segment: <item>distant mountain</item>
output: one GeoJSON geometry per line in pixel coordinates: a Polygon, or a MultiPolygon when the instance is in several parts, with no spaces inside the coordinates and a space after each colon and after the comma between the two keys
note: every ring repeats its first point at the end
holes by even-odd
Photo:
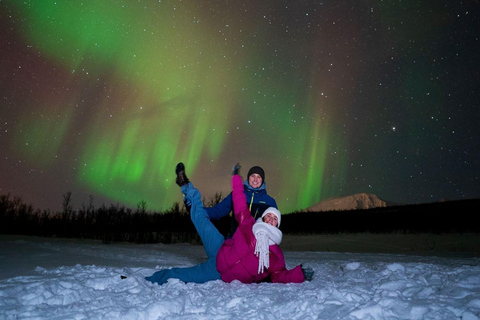
{"type": "Polygon", "coordinates": [[[387,206],[387,202],[378,198],[375,194],[359,193],[353,195],[328,199],[320,202],[302,211],[310,211],[314,212],[325,211],[336,211],[347,210],[364,209],[368,209],[387,206]]]}

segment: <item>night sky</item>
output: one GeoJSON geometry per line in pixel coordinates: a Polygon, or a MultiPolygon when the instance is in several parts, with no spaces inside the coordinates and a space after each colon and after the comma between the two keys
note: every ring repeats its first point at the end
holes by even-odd
{"type": "Polygon", "coordinates": [[[402,204],[480,198],[480,39],[480,5],[478,1],[349,0],[345,1],[237,1],[151,0],[33,1],[4,0],[0,2],[0,194],[19,198],[39,209],[61,210],[64,193],[72,192],[74,210],[93,201],[95,206],[117,204],[135,209],[140,201],[147,202],[147,210],[162,211],[183,198],[175,182],[175,164],[185,162],[188,177],[209,200],[216,192],[229,193],[231,166],[240,161],[244,175],[253,164],[265,168],[268,193],[276,199],[282,213],[303,209],[324,199],[362,192],[372,193],[385,200],[402,204]]]}

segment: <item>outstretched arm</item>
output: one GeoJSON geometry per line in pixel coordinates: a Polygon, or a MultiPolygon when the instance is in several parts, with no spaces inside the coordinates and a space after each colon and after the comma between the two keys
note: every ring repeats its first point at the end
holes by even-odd
{"type": "Polygon", "coordinates": [[[287,270],[286,268],[272,272],[270,276],[273,283],[301,283],[305,281],[306,280],[301,268],[300,264],[294,268],[290,270],[287,270]]]}
{"type": "Polygon", "coordinates": [[[235,176],[232,176],[232,194],[231,192],[232,197],[234,213],[236,214],[244,210],[248,210],[248,208],[246,202],[246,196],[244,191],[243,184],[241,176],[237,175],[233,175],[235,176]]]}
{"type": "Polygon", "coordinates": [[[282,250],[277,246],[270,246],[270,263],[271,261],[270,270],[270,277],[272,282],[277,283],[300,283],[306,281],[305,276],[302,270],[301,264],[290,270],[286,269],[285,264],[285,259],[282,250]],[[272,256],[276,258],[272,262],[272,256]]]}
{"type": "Polygon", "coordinates": [[[233,209],[232,204],[232,196],[230,193],[228,196],[224,198],[221,202],[212,207],[204,207],[204,208],[207,212],[208,216],[212,219],[217,220],[223,217],[228,215],[232,210],[233,209]]]}
{"type": "Polygon", "coordinates": [[[232,178],[232,195],[234,214],[237,221],[240,224],[248,218],[253,219],[247,206],[245,193],[244,191],[242,178],[238,175],[234,175],[232,178]]]}

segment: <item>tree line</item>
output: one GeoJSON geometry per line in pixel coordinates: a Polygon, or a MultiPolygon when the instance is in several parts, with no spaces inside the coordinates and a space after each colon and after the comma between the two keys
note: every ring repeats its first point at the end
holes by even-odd
{"type": "MultiPolygon", "coordinates": [[[[30,204],[25,204],[20,197],[12,197],[8,195],[0,195],[0,234],[11,234],[66,238],[92,239],[101,240],[106,243],[117,242],[152,243],[200,243],[200,239],[183,204],[175,202],[170,209],[163,212],[150,212],[146,210],[147,206],[146,201],[140,201],[135,210],[117,205],[103,205],[99,208],[93,207],[93,200],[91,196],[89,205],[84,205],[78,210],[74,210],[71,205],[71,192],[63,194],[63,201],[62,210],[58,212],[36,209],[30,204]]],[[[227,221],[218,221],[217,227],[227,233],[227,221]]],[[[215,195],[212,201],[220,201],[221,196],[215,195]]]]}
{"type": "MultiPolygon", "coordinates": [[[[103,206],[94,209],[92,197],[88,206],[84,205],[78,210],[74,210],[71,205],[71,193],[66,193],[63,197],[62,210],[58,212],[36,209],[31,205],[24,203],[21,198],[8,195],[0,195],[0,233],[50,237],[92,239],[101,240],[106,243],[117,242],[152,243],[182,243],[200,244],[200,239],[183,204],[175,202],[170,209],[163,212],[148,212],[146,201],[140,201],[136,210],[117,205],[103,206]]],[[[282,215],[281,231],[286,234],[325,234],[350,233],[480,233],[480,225],[475,223],[480,207],[480,200],[461,200],[415,205],[408,205],[362,210],[318,212],[296,212],[282,215]]],[[[230,229],[230,221],[227,217],[213,222],[223,235],[227,235],[230,229]]],[[[214,205],[222,199],[221,194],[217,194],[207,203],[204,198],[204,203],[208,206],[214,205]]]]}

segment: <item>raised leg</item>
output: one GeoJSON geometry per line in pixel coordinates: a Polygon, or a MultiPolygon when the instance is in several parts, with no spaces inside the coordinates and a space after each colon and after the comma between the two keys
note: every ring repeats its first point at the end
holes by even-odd
{"type": "Polygon", "coordinates": [[[182,191],[185,195],[187,202],[189,202],[191,206],[191,219],[201,239],[208,258],[216,258],[218,251],[225,240],[223,236],[213,224],[203,206],[203,202],[201,200],[201,194],[198,189],[194,188],[192,183],[189,183],[181,187],[182,191]]]}

